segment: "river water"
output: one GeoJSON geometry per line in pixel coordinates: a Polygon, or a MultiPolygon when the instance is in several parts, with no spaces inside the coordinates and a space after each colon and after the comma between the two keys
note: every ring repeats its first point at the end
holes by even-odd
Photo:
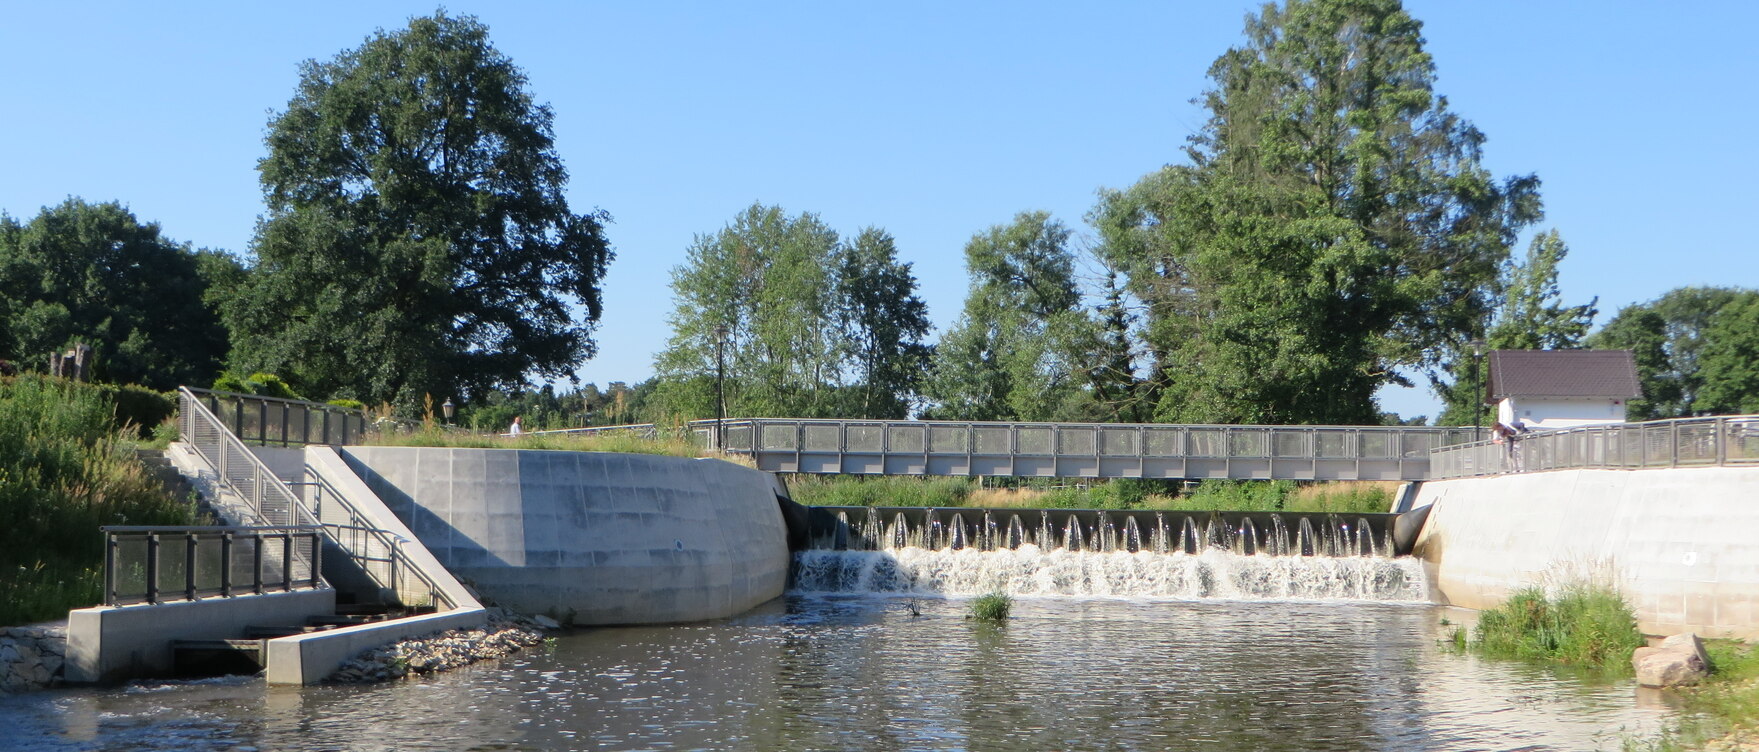
{"type": "MultiPolygon", "coordinates": [[[[60,690],[0,699],[0,748],[31,750],[195,750],[956,749],[983,750],[1121,749],[1286,750],[1617,750],[1626,733],[1650,734],[1673,712],[1626,681],[1597,682],[1551,669],[1457,654],[1443,644],[1463,612],[1405,599],[1405,583],[1391,582],[1393,598],[1247,593],[1213,587],[1173,595],[1066,593],[1021,594],[1011,619],[999,626],[969,621],[965,597],[927,594],[941,582],[925,576],[883,594],[846,586],[842,592],[795,592],[738,618],[685,626],[583,629],[516,656],[430,677],[380,686],[271,687],[254,678],[132,684],[121,688],[60,690]]],[[[1209,555],[1221,570],[1240,563],[1209,555]]]]}

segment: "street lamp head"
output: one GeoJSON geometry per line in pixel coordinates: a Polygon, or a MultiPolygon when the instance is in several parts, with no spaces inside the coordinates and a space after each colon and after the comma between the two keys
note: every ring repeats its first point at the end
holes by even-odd
{"type": "Polygon", "coordinates": [[[715,326],[713,331],[717,342],[725,340],[729,334],[729,330],[727,326],[723,324],[720,324],[715,326]]]}
{"type": "Polygon", "coordinates": [[[1471,348],[1474,356],[1481,356],[1486,345],[1485,341],[1481,339],[1472,339],[1465,344],[1471,348]]]}
{"type": "Polygon", "coordinates": [[[456,409],[454,404],[449,397],[442,405],[442,410],[445,419],[449,422],[454,418],[456,409]]]}

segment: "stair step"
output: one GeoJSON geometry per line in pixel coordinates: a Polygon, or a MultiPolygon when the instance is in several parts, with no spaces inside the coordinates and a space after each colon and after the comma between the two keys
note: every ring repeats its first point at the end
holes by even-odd
{"type": "Polygon", "coordinates": [[[173,650],[225,650],[261,653],[262,643],[261,639],[215,639],[213,640],[176,640],[172,641],[173,650]]]}
{"type": "Polygon", "coordinates": [[[325,631],[334,627],[321,625],[303,625],[297,626],[287,625],[265,626],[254,625],[246,627],[245,633],[248,638],[263,639],[271,639],[293,635],[325,631]]]}
{"type": "Polygon", "coordinates": [[[324,626],[328,627],[339,626],[348,626],[381,622],[387,619],[383,616],[348,616],[338,615],[336,616],[316,616],[308,618],[307,623],[312,626],[324,626]]]}

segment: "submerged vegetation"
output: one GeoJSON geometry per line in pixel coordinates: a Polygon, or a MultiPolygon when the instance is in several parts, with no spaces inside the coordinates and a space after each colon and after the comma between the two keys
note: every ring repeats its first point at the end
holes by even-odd
{"type": "Polygon", "coordinates": [[[1178,482],[1124,478],[1078,485],[1051,479],[998,478],[981,481],[975,478],[920,476],[839,476],[793,475],[787,479],[794,501],[810,506],[875,506],[1021,508],[1210,510],[1223,511],[1378,513],[1389,510],[1396,483],[1370,482],[1335,482],[1300,484],[1289,481],[1239,481],[1209,480],[1188,489],[1178,482]]]}
{"type": "Polygon", "coordinates": [[[68,609],[94,605],[101,598],[102,525],[189,524],[194,521],[194,507],[173,498],[132,455],[132,442],[138,431],[132,423],[117,426],[117,389],[24,374],[15,378],[0,378],[0,517],[7,521],[0,528],[0,625],[20,624],[63,616],[68,609]]]}
{"type": "Polygon", "coordinates": [[[1010,616],[1012,605],[1012,598],[1004,592],[993,592],[975,598],[971,604],[971,618],[983,622],[998,623],[1006,621],[1010,616]]]}
{"type": "Polygon", "coordinates": [[[1615,588],[1601,584],[1573,583],[1559,587],[1553,595],[1540,587],[1528,587],[1514,593],[1502,606],[1481,613],[1472,646],[1487,655],[1567,664],[1629,674],[1631,653],[1645,643],[1631,606],[1615,588]]]}

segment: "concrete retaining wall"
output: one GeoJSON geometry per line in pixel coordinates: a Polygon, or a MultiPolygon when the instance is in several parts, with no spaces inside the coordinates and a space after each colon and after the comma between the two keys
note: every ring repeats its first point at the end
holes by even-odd
{"type": "Polygon", "coordinates": [[[455,629],[479,628],[487,624],[487,611],[479,607],[448,610],[444,612],[272,639],[265,642],[266,682],[273,684],[314,684],[334,673],[343,663],[364,651],[403,640],[455,629]]]}
{"type": "Polygon", "coordinates": [[[69,683],[106,683],[137,677],[170,675],[174,667],[173,640],[237,639],[250,625],[304,624],[309,617],[335,613],[335,590],[319,589],[163,604],[78,609],[69,613],[65,676],[69,683]]]}
{"type": "Polygon", "coordinates": [[[1428,482],[1420,488],[1417,503],[1435,505],[1415,550],[1428,564],[1437,596],[1455,605],[1481,609],[1496,606],[1518,587],[1581,573],[1601,573],[1617,580],[1637,610],[1640,627],[1652,635],[1692,631],[1708,636],[1759,638],[1759,504],[1752,503],[1759,490],[1759,467],[1628,470],[1575,470],[1428,482]]]}
{"type": "Polygon", "coordinates": [[[577,624],[625,624],[682,622],[731,616],[782,594],[789,564],[786,532],[770,475],[721,461],[627,454],[521,450],[384,447],[353,447],[342,450],[347,463],[447,568],[502,605],[525,613],[550,614],[577,624]]]}

